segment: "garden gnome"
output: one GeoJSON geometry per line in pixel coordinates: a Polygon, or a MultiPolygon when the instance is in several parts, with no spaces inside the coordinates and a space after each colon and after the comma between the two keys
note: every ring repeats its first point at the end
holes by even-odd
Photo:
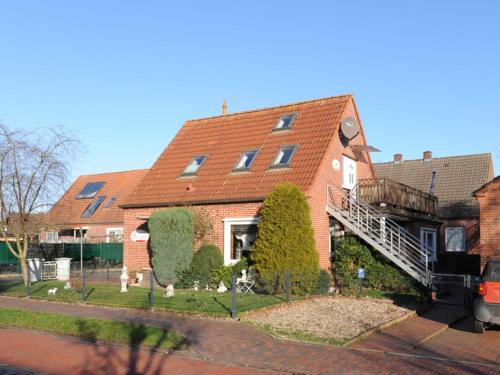
{"type": "Polygon", "coordinates": [[[226,292],[228,290],[223,281],[221,279],[221,281],[217,290],[217,292],[222,293],[226,292]]]}
{"type": "Polygon", "coordinates": [[[170,284],[166,287],[166,291],[165,295],[166,297],[170,297],[174,296],[174,286],[171,284],[170,284]]]}
{"type": "Polygon", "coordinates": [[[129,276],[128,271],[126,266],[124,266],[120,277],[121,284],[121,288],[120,292],[128,292],[127,287],[129,276]]]}

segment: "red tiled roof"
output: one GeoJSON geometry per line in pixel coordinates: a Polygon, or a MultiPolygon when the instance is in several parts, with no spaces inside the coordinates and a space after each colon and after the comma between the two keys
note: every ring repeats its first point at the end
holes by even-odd
{"type": "Polygon", "coordinates": [[[285,181],[295,183],[306,191],[312,182],[318,167],[333,136],[337,134],[339,125],[346,105],[352,98],[351,94],[256,110],[187,121],[164,151],[135,191],[122,207],[140,207],[170,205],[183,203],[261,200],[277,183],[285,181]],[[290,168],[273,170],[269,169],[280,147],[285,145],[298,145],[298,149],[292,159],[290,168]],[[259,152],[249,172],[231,172],[242,151],[258,149],[259,152]],[[181,177],[182,172],[195,155],[208,155],[208,158],[198,171],[196,177],[181,177]],[[281,115],[297,113],[290,130],[275,132],[271,132],[281,115]]]}
{"type": "Polygon", "coordinates": [[[136,187],[146,174],[147,169],[79,176],[60,199],[52,208],[47,216],[47,221],[53,224],[75,224],[108,223],[119,223],[123,222],[123,210],[119,207],[136,187]],[[74,199],[88,182],[106,182],[94,198],[84,199],[74,199]],[[99,195],[107,197],[90,218],[81,218],[82,214],[86,209],[99,195]],[[116,200],[112,206],[106,209],[106,206],[112,197],[116,197],[116,200]]]}

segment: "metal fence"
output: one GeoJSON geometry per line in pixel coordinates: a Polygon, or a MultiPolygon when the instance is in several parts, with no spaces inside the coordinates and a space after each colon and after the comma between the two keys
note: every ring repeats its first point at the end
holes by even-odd
{"type": "Polygon", "coordinates": [[[432,303],[469,307],[477,293],[479,282],[479,277],[468,275],[436,273],[431,276],[430,292],[432,303]]]}

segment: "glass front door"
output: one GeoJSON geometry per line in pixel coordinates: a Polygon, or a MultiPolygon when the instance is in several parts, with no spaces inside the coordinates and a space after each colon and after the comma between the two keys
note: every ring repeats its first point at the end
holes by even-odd
{"type": "Polygon", "coordinates": [[[431,250],[431,254],[429,257],[429,261],[436,261],[437,257],[436,258],[437,238],[437,234],[436,230],[432,229],[421,229],[421,241],[428,247],[426,248],[431,250]]]}

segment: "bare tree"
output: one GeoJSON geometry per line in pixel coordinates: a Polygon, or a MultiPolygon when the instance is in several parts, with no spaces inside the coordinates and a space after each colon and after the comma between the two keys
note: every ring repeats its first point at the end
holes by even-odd
{"type": "Polygon", "coordinates": [[[19,259],[25,286],[28,282],[28,270],[27,259],[29,235],[33,220],[37,213],[45,211],[65,189],[70,173],[69,164],[75,160],[82,148],[81,143],[75,138],[71,137],[60,128],[45,128],[32,131],[21,129],[14,130],[0,123],[0,234],[7,245],[8,250],[19,259]]]}

